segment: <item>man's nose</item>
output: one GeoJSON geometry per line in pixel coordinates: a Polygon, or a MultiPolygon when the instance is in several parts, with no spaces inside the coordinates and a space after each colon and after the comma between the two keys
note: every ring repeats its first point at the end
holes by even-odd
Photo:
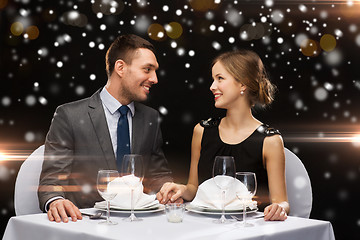
{"type": "Polygon", "coordinates": [[[157,84],[158,82],[157,73],[156,75],[155,71],[149,79],[149,81],[153,84],[157,84]]]}

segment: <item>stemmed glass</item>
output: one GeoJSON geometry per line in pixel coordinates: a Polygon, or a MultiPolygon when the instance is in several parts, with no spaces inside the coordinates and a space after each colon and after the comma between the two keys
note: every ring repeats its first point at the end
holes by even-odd
{"type": "Polygon", "coordinates": [[[213,168],[213,179],[215,183],[220,189],[222,193],[222,214],[220,219],[215,220],[215,223],[227,223],[232,222],[232,220],[226,219],[225,216],[225,198],[226,190],[228,190],[230,186],[234,183],[236,170],[235,169],[235,165],[234,158],[231,156],[216,156],[214,161],[213,168]]]}
{"type": "Polygon", "coordinates": [[[236,175],[236,179],[243,183],[247,190],[247,191],[243,189],[238,189],[236,190],[236,194],[240,201],[242,202],[243,206],[243,220],[241,224],[240,225],[244,227],[249,227],[253,226],[253,224],[247,223],[246,220],[246,205],[251,201],[252,197],[256,194],[257,186],[257,182],[255,173],[251,172],[237,172],[236,175]]]}
{"type": "Polygon", "coordinates": [[[114,170],[100,170],[98,171],[97,180],[97,189],[102,198],[106,201],[107,209],[107,216],[106,221],[99,222],[100,224],[115,225],[118,223],[116,222],[110,221],[110,200],[114,199],[117,194],[117,189],[115,188],[109,188],[109,183],[119,177],[119,175],[118,171],[114,170]]]}
{"type": "Polygon", "coordinates": [[[144,171],[143,160],[141,155],[134,154],[130,154],[128,155],[124,155],[122,164],[122,168],[121,172],[123,177],[124,182],[128,185],[131,190],[131,215],[127,218],[123,220],[127,221],[141,221],[142,219],[136,217],[134,213],[134,190],[141,184],[144,177],[144,171]]]}

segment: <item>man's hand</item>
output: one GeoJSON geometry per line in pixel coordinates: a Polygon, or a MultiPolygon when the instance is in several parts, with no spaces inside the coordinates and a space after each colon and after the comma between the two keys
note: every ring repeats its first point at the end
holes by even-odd
{"type": "Polygon", "coordinates": [[[172,182],[168,182],[164,184],[160,190],[156,195],[157,198],[160,203],[165,204],[169,202],[183,203],[182,195],[185,192],[186,186],[181,184],[176,184],[172,182]]]}
{"type": "Polygon", "coordinates": [[[78,218],[80,221],[82,218],[82,216],[78,208],[70,201],[66,199],[57,199],[50,203],[50,205],[47,214],[50,221],[54,221],[59,222],[64,221],[62,222],[66,223],[70,220],[68,220],[68,216],[70,216],[72,220],[72,221],[76,222],[78,218]]]}

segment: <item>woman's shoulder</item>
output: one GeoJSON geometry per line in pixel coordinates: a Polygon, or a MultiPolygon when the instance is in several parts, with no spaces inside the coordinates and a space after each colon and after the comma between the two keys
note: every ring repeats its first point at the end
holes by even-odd
{"type": "Polygon", "coordinates": [[[261,124],[263,125],[260,125],[257,129],[258,132],[266,136],[270,136],[279,135],[281,136],[281,134],[279,130],[269,126],[270,125],[265,124],[261,124]]]}
{"type": "Polygon", "coordinates": [[[202,126],[204,128],[218,127],[220,123],[221,119],[220,117],[216,118],[209,118],[206,120],[202,120],[199,122],[200,126],[202,126]]]}

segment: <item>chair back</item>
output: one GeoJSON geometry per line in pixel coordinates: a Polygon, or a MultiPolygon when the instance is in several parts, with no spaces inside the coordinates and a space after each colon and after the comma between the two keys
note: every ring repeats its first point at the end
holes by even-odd
{"type": "Polygon", "coordinates": [[[290,205],[290,216],[296,216],[300,217],[309,218],[312,207],[312,199],[313,201],[312,193],[312,189],[310,179],[306,170],[303,164],[299,158],[292,152],[289,149],[285,148],[285,170],[287,189],[288,200],[290,205]]]}
{"type": "Polygon", "coordinates": [[[22,215],[40,213],[42,212],[39,207],[39,203],[38,198],[37,191],[39,183],[40,174],[42,169],[42,165],[44,157],[44,145],[42,145],[33,152],[22,164],[19,171],[16,179],[15,188],[14,200],[15,210],[16,215],[22,215]]]}

